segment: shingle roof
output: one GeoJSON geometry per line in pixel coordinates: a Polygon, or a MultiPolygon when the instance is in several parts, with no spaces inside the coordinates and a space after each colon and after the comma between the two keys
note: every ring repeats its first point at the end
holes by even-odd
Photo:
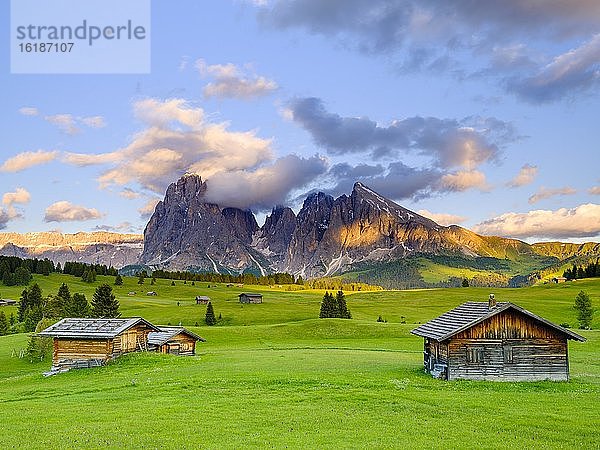
{"type": "Polygon", "coordinates": [[[142,322],[151,328],[158,331],[159,329],[144,319],[139,317],[134,318],[120,319],[101,319],[79,318],[66,318],[38,333],[39,336],[54,337],[77,338],[100,339],[113,338],[135,325],[142,322]]]}
{"type": "Polygon", "coordinates": [[[495,308],[490,309],[487,302],[467,302],[412,330],[411,333],[422,337],[434,339],[438,341],[442,341],[449,338],[462,331],[469,328],[499,313],[508,309],[514,309],[566,335],[569,339],[573,339],[584,342],[586,339],[578,334],[557,325],[530,312],[518,306],[508,302],[504,303],[497,303],[495,308]]]}
{"type": "Polygon", "coordinates": [[[158,332],[153,332],[149,333],[148,339],[148,343],[154,345],[162,345],[178,334],[183,333],[203,342],[206,340],[183,327],[168,327],[160,326],[158,332]]]}

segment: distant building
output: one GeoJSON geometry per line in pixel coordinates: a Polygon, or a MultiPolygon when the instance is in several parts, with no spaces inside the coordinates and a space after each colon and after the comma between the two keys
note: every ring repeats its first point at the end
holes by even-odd
{"type": "Polygon", "coordinates": [[[160,332],[151,332],[148,337],[148,350],[179,355],[195,355],[195,345],[197,341],[205,342],[205,339],[182,327],[169,327],[159,326],[160,332]]]}
{"type": "Polygon", "coordinates": [[[568,280],[564,277],[554,277],[553,279],[552,277],[552,282],[557,283],[555,284],[564,283],[568,280]]]}
{"type": "Polygon", "coordinates": [[[108,361],[125,353],[147,350],[148,334],[154,331],[160,331],[160,329],[142,318],[119,319],[66,318],[40,332],[37,336],[53,338],[53,370],[88,367],[104,365],[108,361]]]}
{"type": "Polygon", "coordinates": [[[254,304],[262,303],[263,298],[262,294],[254,293],[242,293],[238,295],[240,303],[256,303],[254,304]]]}
{"type": "Polygon", "coordinates": [[[157,293],[154,291],[150,291],[145,295],[150,296],[157,296],[157,293]]]}
{"type": "Polygon", "coordinates": [[[544,380],[565,381],[569,379],[568,340],[572,339],[583,342],[585,338],[569,330],[554,324],[512,303],[496,303],[492,293],[489,302],[467,302],[412,330],[411,333],[424,338],[424,370],[435,377],[448,380],[463,379],[483,380],[526,381],[544,380]]]}
{"type": "Polygon", "coordinates": [[[0,306],[13,306],[17,304],[17,301],[10,299],[0,299],[0,306]]]}
{"type": "Polygon", "coordinates": [[[128,291],[128,296],[135,296],[136,294],[136,292],[134,291],[130,291],[129,293],[128,291]]]}
{"type": "Polygon", "coordinates": [[[196,296],[195,301],[196,299],[196,304],[208,304],[211,300],[211,298],[207,296],[196,296]]]}

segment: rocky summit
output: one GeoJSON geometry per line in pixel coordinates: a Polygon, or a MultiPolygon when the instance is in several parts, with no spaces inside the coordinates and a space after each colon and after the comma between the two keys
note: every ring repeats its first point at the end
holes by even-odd
{"type": "Polygon", "coordinates": [[[259,227],[252,212],[234,208],[224,208],[205,200],[208,184],[197,175],[186,175],[168,187],[164,200],[158,204],[144,232],[144,248],[141,258],[142,264],[173,270],[194,270],[238,273],[248,270],[262,274],[273,272],[287,272],[306,277],[328,276],[349,270],[358,265],[376,262],[389,262],[416,254],[451,254],[505,258],[535,254],[531,246],[518,240],[481,236],[458,226],[444,227],[387,199],[360,183],[356,183],[351,194],[336,198],[321,192],[309,195],[297,215],[289,208],[277,205],[267,217],[263,226],[259,227]]]}

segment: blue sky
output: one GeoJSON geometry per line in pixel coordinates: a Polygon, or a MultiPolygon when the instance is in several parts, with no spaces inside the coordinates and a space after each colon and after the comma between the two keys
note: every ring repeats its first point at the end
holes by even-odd
{"type": "MultiPolygon", "coordinates": [[[[576,242],[600,240],[600,121],[600,3],[590,0],[532,2],[523,0],[499,2],[389,0],[183,1],[152,3],[152,73],[140,75],[11,75],[8,42],[2,48],[2,148],[0,156],[0,229],[17,232],[57,230],[68,232],[101,230],[140,232],[168,184],[187,172],[196,172],[208,181],[208,198],[225,206],[249,207],[261,217],[276,204],[288,204],[297,210],[305,193],[320,189],[335,195],[349,192],[358,180],[407,207],[444,224],[456,223],[481,233],[514,237],[531,242],[551,239],[576,242]]],[[[10,7],[2,4],[2,27],[10,27],[10,7]]]]}

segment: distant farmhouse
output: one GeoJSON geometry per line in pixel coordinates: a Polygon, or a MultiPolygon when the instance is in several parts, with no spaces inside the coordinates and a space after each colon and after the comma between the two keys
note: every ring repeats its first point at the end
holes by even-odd
{"type": "Polygon", "coordinates": [[[255,304],[262,303],[263,298],[262,294],[252,293],[242,293],[238,295],[240,303],[253,303],[255,304]]]}
{"type": "Polygon", "coordinates": [[[0,306],[13,306],[17,305],[17,301],[10,299],[0,299],[0,306]]]}
{"type": "Polygon", "coordinates": [[[197,340],[205,341],[198,336],[182,327],[170,328],[157,327],[144,319],[139,317],[126,319],[107,319],[65,318],[37,334],[41,337],[53,337],[53,347],[52,372],[65,371],[74,368],[80,368],[102,366],[108,361],[126,353],[151,350],[179,354],[194,354],[194,345],[197,340]]]}
{"type": "Polygon", "coordinates": [[[553,279],[552,277],[552,282],[553,282],[557,284],[561,283],[565,283],[567,280],[567,278],[563,277],[554,277],[553,279]]]}
{"type": "Polygon", "coordinates": [[[424,338],[424,370],[436,377],[448,380],[462,379],[483,380],[528,381],[543,380],[564,381],[569,380],[568,339],[584,342],[585,338],[569,330],[554,324],[512,303],[497,303],[492,293],[488,302],[467,302],[412,330],[411,333],[424,338]]]}
{"type": "Polygon", "coordinates": [[[211,300],[211,298],[207,296],[196,296],[195,301],[196,299],[196,304],[208,304],[211,300]]]}

